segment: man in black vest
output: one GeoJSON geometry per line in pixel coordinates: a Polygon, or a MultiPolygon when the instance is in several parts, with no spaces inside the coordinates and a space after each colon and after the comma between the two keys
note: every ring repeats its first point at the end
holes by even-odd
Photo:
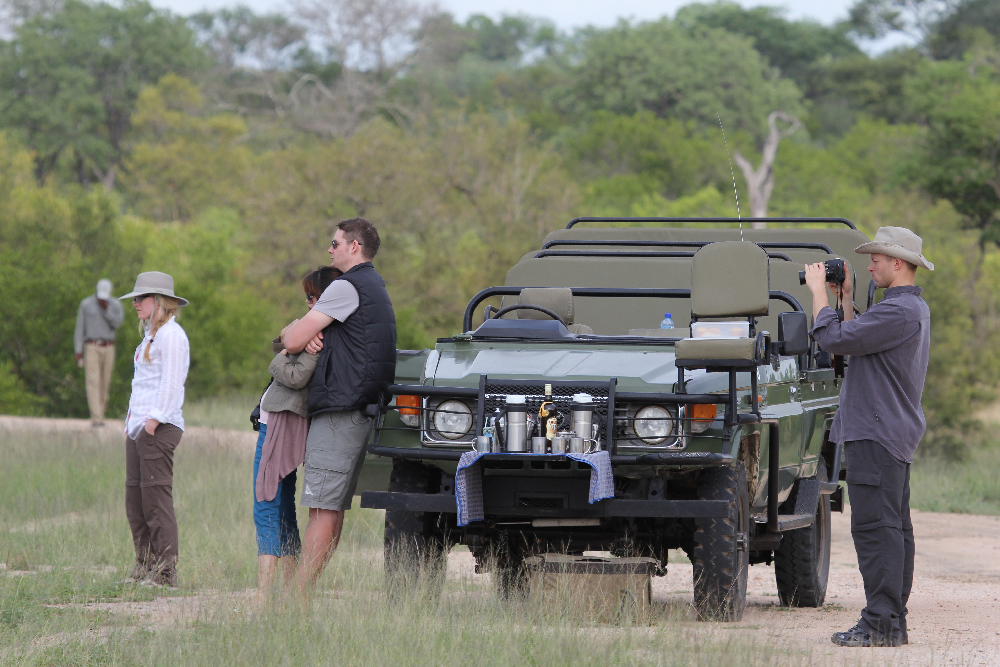
{"type": "Polygon", "coordinates": [[[309,400],[310,427],[306,447],[302,505],[310,508],[298,581],[301,592],[314,585],[337,546],[343,525],[345,511],[349,509],[364,459],[370,419],[365,413],[366,406],[389,400],[386,389],[394,381],[396,357],[396,328],[392,305],[383,280],[371,263],[381,245],[377,229],[361,217],[340,222],[330,247],[331,265],[345,273],[330,284],[308,314],[290,326],[284,337],[285,348],[291,353],[306,351],[320,354],[310,387],[309,400]]]}

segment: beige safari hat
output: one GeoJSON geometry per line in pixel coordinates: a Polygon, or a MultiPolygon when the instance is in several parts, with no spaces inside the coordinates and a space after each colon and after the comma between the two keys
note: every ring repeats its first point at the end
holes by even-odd
{"type": "Polygon", "coordinates": [[[859,254],[883,254],[891,257],[898,258],[933,271],[935,266],[922,255],[922,239],[911,231],[903,227],[884,226],[877,231],[874,241],[860,245],[854,251],[859,254]]]}
{"type": "Polygon", "coordinates": [[[174,294],[174,284],[173,279],[170,275],[160,272],[152,271],[138,274],[133,291],[118,298],[121,300],[129,299],[136,296],[151,294],[157,294],[176,298],[179,302],[179,306],[187,306],[189,301],[174,294]]]}

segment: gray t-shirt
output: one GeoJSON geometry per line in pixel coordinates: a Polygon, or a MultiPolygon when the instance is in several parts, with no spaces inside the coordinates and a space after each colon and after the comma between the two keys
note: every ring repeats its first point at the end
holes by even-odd
{"type": "Polygon", "coordinates": [[[359,306],[359,296],[355,287],[347,280],[337,279],[330,284],[312,308],[341,322],[346,320],[359,306]]]}

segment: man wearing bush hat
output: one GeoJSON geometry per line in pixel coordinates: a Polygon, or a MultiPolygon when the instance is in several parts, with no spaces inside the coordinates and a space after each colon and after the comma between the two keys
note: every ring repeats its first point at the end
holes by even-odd
{"type": "Polygon", "coordinates": [[[928,365],[930,338],[930,313],[914,280],[918,266],[932,271],[935,267],[922,254],[922,240],[912,231],[898,227],[881,227],[873,241],[855,248],[857,253],[872,255],[868,269],[876,287],[885,289],[882,300],[855,319],[850,272],[842,288],[844,322],[828,304],[824,263],[806,266],[806,281],[813,297],[814,326],[812,334],[819,347],[832,354],[851,356],[841,393],[841,403],[831,428],[830,441],[844,444],[851,511],[851,527],[867,601],[856,627],[832,635],[833,643],[840,646],[897,646],[908,643],[906,616],[913,575],[914,545],[909,506],[909,475],[912,458],[926,427],[920,401],[928,365]]]}
{"type": "Polygon", "coordinates": [[[111,297],[112,283],[107,279],[100,279],[97,284],[95,293],[83,299],[79,306],[74,337],[75,356],[77,363],[85,369],[85,385],[92,425],[97,427],[104,425],[104,416],[110,388],[110,384],[115,358],[115,335],[123,320],[123,310],[118,300],[111,297]]]}

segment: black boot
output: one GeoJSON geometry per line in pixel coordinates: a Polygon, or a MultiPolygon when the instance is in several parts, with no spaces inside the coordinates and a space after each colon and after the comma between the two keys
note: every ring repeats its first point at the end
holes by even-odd
{"type": "Polygon", "coordinates": [[[901,638],[894,639],[871,633],[861,628],[860,623],[845,632],[837,632],[832,635],[832,641],[835,645],[847,647],[897,647],[901,645],[901,638]]]}

